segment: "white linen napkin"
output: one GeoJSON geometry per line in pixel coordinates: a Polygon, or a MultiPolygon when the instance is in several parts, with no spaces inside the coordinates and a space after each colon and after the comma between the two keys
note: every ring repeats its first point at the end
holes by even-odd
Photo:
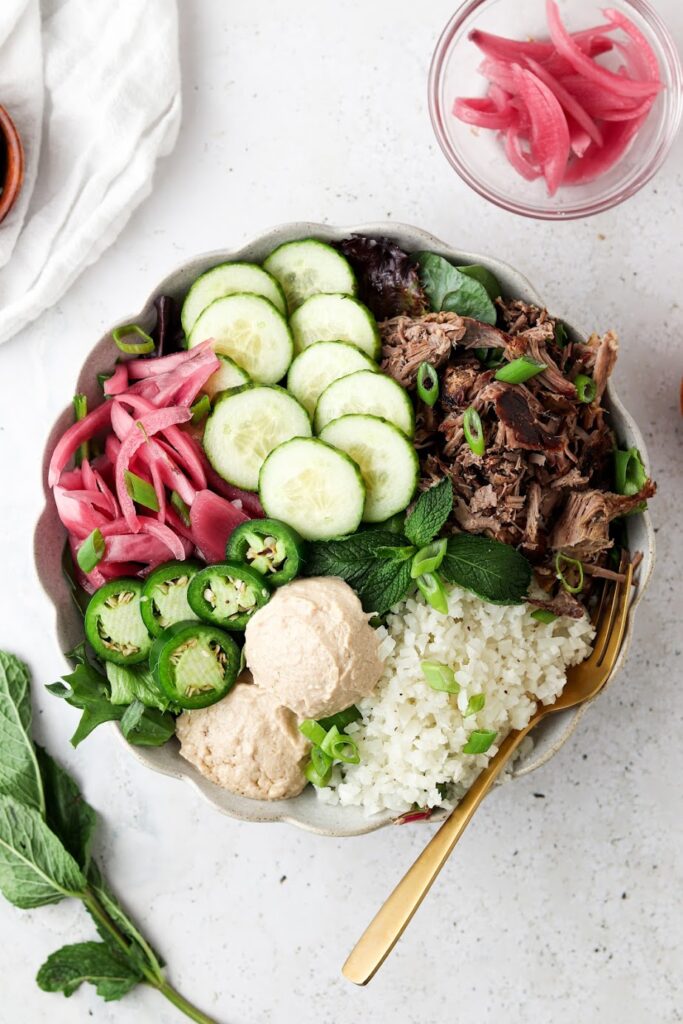
{"type": "Polygon", "coordinates": [[[0,227],[0,344],[13,335],[63,295],[80,273],[114,241],[135,208],[150,192],[156,159],[171,151],[177,136],[181,110],[176,0],[0,0],[0,103],[8,109],[22,137],[26,153],[26,177],[20,199],[0,227]]]}

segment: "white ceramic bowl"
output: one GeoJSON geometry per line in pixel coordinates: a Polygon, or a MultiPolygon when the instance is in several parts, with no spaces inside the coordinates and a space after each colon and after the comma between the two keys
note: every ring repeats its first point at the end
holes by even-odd
{"type": "MultiPolygon", "coordinates": [[[[487,265],[499,279],[504,293],[543,306],[544,302],[526,278],[500,259],[456,250],[421,229],[395,223],[372,223],[343,228],[301,221],[276,227],[236,250],[222,250],[200,255],[171,272],[157,285],[141,311],[120,318],[119,323],[135,322],[149,330],[155,325],[154,297],[164,293],[181,300],[190,284],[201,273],[218,263],[231,260],[262,261],[276,246],[288,240],[312,236],[325,240],[339,240],[354,232],[388,236],[408,251],[435,250],[456,264],[475,263],[487,265]]],[[[297,798],[286,801],[264,802],[247,799],[215,786],[181,758],[175,739],[160,748],[131,747],[121,736],[127,750],[151,769],[190,782],[209,803],[228,816],[256,822],[286,822],[316,833],[334,836],[351,836],[370,832],[393,822],[396,815],[387,812],[367,818],[361,809],[327,805],[319,802],[310,786],[297,798]]],[[[34,542],[37,575],[55,607],[55,623],[59,644],[65,652],[83,639],[82,621],[72,601],[60,567],[65,535],[47,485],[47,466],[56,441],[73,419],[69,405],[54,425],[46,444],[43,469],[46,504],[36,528],[34,542]]],[[[533,751],[516,763],[514,776],[524,775],[545,763],[565,743],[586,711],[586,706],[551,716],[535,730],[533,751]]],[[[638,587],[632,605],[623,647],[614,672],[622,665],[633,633],[633,614],[649,582],[654,566],[654,534],[648,513],[627,519],[630,549],[643,552],[638,587]]],[[[109,332],[91,350],[79,374],[75,391],[85,393],[94,405],[101,397],[96,381],[96,374],[110,369],[118,352],[109,332]]],[[[609,386],[608,399],[616,431],[623,445],[638,447],[646,460],[644,442],[637,426],[609,386]]],[[[577,334],[562,309],[554,311],[577,334]]]]}

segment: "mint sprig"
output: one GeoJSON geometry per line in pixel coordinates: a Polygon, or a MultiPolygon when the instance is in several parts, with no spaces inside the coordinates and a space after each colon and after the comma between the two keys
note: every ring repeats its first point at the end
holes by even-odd
{"type": "Polygon", "coordinates": [[[71,898],[79,899],[93,919],[101,940],[66,945],[50,956],[37,973],[37,983],[43,990],[71,996],[83,982],[92,984],[100,996],[107,1001],[119,999],[144,980],[196,1024],[217,1024],[171,987],[164,974],[162,961],[111,893],[91,855],[91,842],[98,818],[94,809],[83,799],[75,781],[45,750],[33,744],[29,673],[25,664],[11,654],[0,651],[0,890],[6,899],[21,909],[33,909],[71,898]]]}

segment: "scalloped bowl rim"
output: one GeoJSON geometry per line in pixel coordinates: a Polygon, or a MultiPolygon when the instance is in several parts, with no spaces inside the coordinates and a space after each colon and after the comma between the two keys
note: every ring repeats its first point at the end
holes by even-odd
{"type": "MultiPolygon", "coordinates": [[[[183,261],[154,288],[140,311],[117,322],[135,322],[151,327],[154,322],[153,297],[166,292],[179,296],[199,273],[220,262],[245,259],[259,262],[277,245],[285,241],[312,236],[327,241],[337,240],[351,233],[389,236],[410,251],[435,250],[459,263],[481,263],[491,268],[502,282],[505,291],[543,306],[543,301],[526,277],[499,258],[455,249],[424,230],[396,222],[377,222],[341,227],[309,222],[296,222],[279,225],[256,236],[235,249],[214,250],[183,261]]],[[[195,768],[182,759],[174,739],[161,748],[132,747],[124,739],[117,724],[111,723],[126,750],[156,772],[187,781],[207,802],[226,815],[250,822],[284,822],[317,834],[338,837],[363,835],[395,822],[396,814],[388,811],[367,818],[361,808],[322,804],[309,787],[298,797],[285,801],[262,802],[241,797],[206,781],[195,768]]],[[[54,629],[62,649],[67,650],[83,631],[61,573],[61,553],[64,536],[47,483],[47,465],[57,439],[68,423],[72,411],[69,405],[57,418],[47,440],[43,463],[43,484],[45,503],[34,533],[34,554],[38,578],[55,609],[54,629]]],[[[527,774],[546,763],[570,737],[589,706],[585,704],[576,709],[552,715],[533,733],[536,744],[530,756],[520,758],[512,772],[512,778],[527,774]]],[[[610,684],[624,662],[633,636],[634,612],[651,580],[655,558],[655,537],[648,511],[636,518],[639,549],[644,553],[637,588],[632,600],[624,641],[610,684]]],[[[95,396],[95,367],[111,365],[113,341],[108,330],[90,352],[80,370],[77,388],[95,396]]],[[[628,435],[627,443],[637,446],[648,462],[642,434],[609,383],[608,398],[615,425],[628,435]]],[[[584,337],[567,317],[561,317],[574,334],[584,337]]],[[[437,810],[430,821],[438,821],[445,813],[437,810]]]]}

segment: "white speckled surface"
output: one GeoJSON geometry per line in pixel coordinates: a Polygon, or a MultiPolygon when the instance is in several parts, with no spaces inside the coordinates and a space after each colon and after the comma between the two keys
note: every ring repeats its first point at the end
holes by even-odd
{"type": "MultiPolygon", "coordinates": [[[[560,1024],[683,1020],[681,892],[683,798],[681,577],[683,565],[680,525],[682,422],[676,404],[683,369],[681,299],[683,138],[655,183],[621,209],[588,221],[553,227],[520,220],[487,206],[456,181],[432,139],[425,106],[426,69],[433,42],[453,7],[440,0],[419,11],[406,0],[371,4],[342,0],[330,7],[303,0],[236,9],[217,0],[182,0],[185,120],[176,152],[159,170],[157,190],[103,259],[87,272],[60,305],[0,351],[0,462],[4,482],[0,645],[30,658],[37,682],[51,682],[61,661],[50,631],[51,611],[30,570],[32,524],[41,507],[39,456],[48,428],[70,392],[85,351],[118,315],[140,305],[152,283],[186,255],[239,241],[278,221],[312,217],[339,223],[391,217],[418,224],[460,247],[497,253],[528,275],[554,308],[586,327],[617,327],[624,343],[616,382],[645,434],[661,493],[651,507],[658,532],[658,571],[638,620],[636,643],[621,679],[588,714],[575,737],[544,769],[492,794],[391,959],[367,990],[353,989],[338,973],[347,951],[400,872],[420,850],[430,830],[408,827],[341,842],[276,826],[264,828],[222,818],[179,783],[148,773],[106,732],[74,751],[67,746],[75,714],[36,688],[38,731],[78,776],[89,800],[104,812],[97,848],[113,883],[164,951],[173,982],[222,1024],[313,1024],[321,1019],[408,1024],[460,1021],[560,1024]],[[29,376],[36,384],[28,422],[25,386],[29,376]]],[[[42,959],[61,943],[92,935],[88,921],[75,904],[22,913],[0,902],[0,1023],[67,1024],[84,1021],[172,1024],[182,1018],[147,991],[106,1006],[89,989],[67,1000],[38,992],[32,979],[42,959]]],[[[672,0],[656,4],[683,45],[683,9],[672,0]]]]}

